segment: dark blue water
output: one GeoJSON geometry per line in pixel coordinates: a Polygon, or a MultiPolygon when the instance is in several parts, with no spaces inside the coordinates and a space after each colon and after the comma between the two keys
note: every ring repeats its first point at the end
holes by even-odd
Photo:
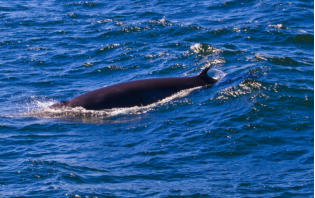
{"type": "Polygon", "coordinates": [[[43,1],[29,0],[9,1],[1,0],[0,8],[0,197],[194,197],[312,197],[314,188],[313,132],[314,126],[314,20],[313,1],[248,0],[192,1],[183,0],[177,1],[103,1],[51,0],[43,1]],[[209,74],[220,80],[214,87],[183,92],[151,106],[99,111],[88,111],[78,108],[61,111],[49,109],[49,105],[107,85],[138,79],[161,77],[194,76],[207,66],[211,67],[209,74]]]}

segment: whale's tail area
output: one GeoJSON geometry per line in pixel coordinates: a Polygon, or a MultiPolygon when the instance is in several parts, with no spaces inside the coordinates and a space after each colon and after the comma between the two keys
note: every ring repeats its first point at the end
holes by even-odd
{"type": "Polygon", "coordinates": [[[206,67],[206,68],[202,70],[198,76],[200,78],[207,84],[213,84],[217,82],[217,80],[209,76],[208,73],[207,73],[210,68],[211,67],[206,67]]]}

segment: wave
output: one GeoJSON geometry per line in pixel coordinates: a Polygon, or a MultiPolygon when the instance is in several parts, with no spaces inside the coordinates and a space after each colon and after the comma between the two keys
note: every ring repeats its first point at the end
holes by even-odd
{"type": "MultiPolygon", "coordinates": [[[[238,85],[232,87],[228,87],[219,92],[215,99],[216,100],[220,102],[224,102],[231,99],[240,97],[241,96],[249,94],[253,94],[256,90],[259,93],[260,90],[265,88],[261,82],[257,81],[249,80],[244,80],[246,81],[242,82],[238,85]]],[[[261,92],[260,94],[262,94],[261,92]]]]}
{"type": "Polygon", "coordinates": [[[78,1],[76,2],[66,4],[69,6],[82,6],[87,8],[91,8],[103,6],[101,5],[103,4],[89,1],[78,1]]]}
{"type": "Polygon", "coordinates": [[[223,51],[219,49],[207,44],[197,43],[195,44],[190,46],[190,50],[197,54],[201,56],[205,56],[216,55],[223,51]]]}
{"type": "Polygon", "coordinates": [[[314,45],[314,35],[312,34],[300,34],[296,35],[292,37],[289,38],[288,41],[293,41],[294,43],[301,44],[307,44],[314,45]]]}

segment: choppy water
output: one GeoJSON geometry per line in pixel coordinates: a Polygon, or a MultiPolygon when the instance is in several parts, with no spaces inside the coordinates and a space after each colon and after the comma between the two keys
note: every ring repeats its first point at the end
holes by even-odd
{"type": "Polygon", "coordinates": [[[0,6],[0,197],[212,197],[312,197],[314,188],[313,178],[314,74],[313,62],[314,40],[313,1],[246,0],[194,1],[99,1],[55,0],[39,1],[33,0],[7,1],[1,0],[0,6]],[[94,89],[120,82],[144,78],[197,75],[205,66],[212,66],[209,74],[220,80],[213,88],[185,91],[151,106],[101,111],[87,111],[81,108],[53,111],[47,107],[57,101],[65,100],[94,89]]]}

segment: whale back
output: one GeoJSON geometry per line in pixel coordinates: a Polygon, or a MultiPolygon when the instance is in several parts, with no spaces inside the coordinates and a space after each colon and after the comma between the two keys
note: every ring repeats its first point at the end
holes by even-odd
{"type": "Polygon", "coordinates": [[[79,106],[83,107],[87,109],[96,110],[123,107],[141,106],[150,104],[158,101],[174,94],[179,91],[186,89],[213,84],[218,81],[212,78],[207,74],[209,67],[206,67],[199,75],[192,77],[181,77],[159,78],[146,79],[120,83],[109,86],[92,91],[78,96],[69,101],[64,101],[56,104],[51,107],[58,108],[64,106],[76,107],[79,106]]]}

